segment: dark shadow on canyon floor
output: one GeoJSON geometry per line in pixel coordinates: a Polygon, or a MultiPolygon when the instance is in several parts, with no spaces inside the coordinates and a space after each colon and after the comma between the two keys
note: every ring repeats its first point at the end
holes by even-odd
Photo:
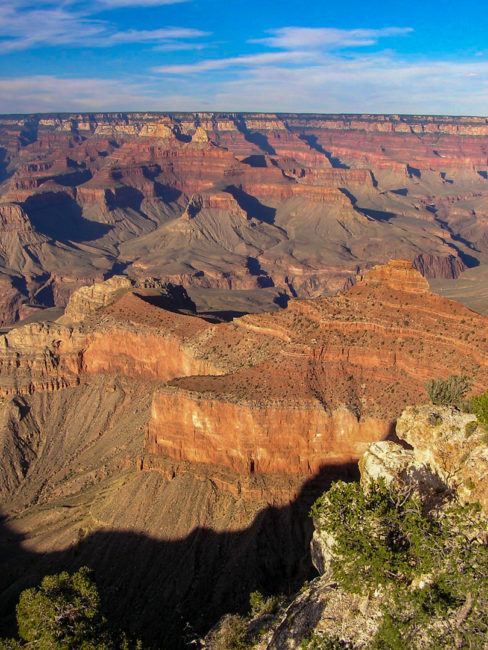
{"type": "Polygon", "coordinates": [[[263,204],[257,199],[244,191],[239,187],[233,185],[229,185],[225,189],[236,201],[241,209],[246,212],[248,219],[254,218],[273,226],[276,213],[276,209],[263,204]]]}
{"type": "Polygon", "coordinates": [[[139,293],[134,294],[145,302],[161,309],[178,313],[195,314],[196,312],[196,307],[195,303],[188,295],[183,286],[168,284],[168,288],[166,293],[155,293],[154,295],[139,293]]]}
{"type": "Polygon", "coordinates": [[[95,240],[106,234],[113,229],[112,225],[88,220],[82,216],[82,209],[71,196],[64,192],[45,192],[29,197],[24,203],[24,207],[34,227],[41,233],[55,240],[62,242],[82,242],[95,240]]]}
{"type": "Polygon", "coordinates": [[[326,466],[306,483],[296,499],[285,507],[268,507],[258,513],[251,526],[240,531],[219,533],[205,528],[196,528],[186,538],[173,541],[157,541],[142,534],[118,531],[100,531],[80,539],[78,543],[62,552],[38,553],[28,552],[21,547],[22,538],[10,530],[5,520],[0,521],[0,581],[1,635],[14,635],[14,609],[20,593],[25,587],[38,584],[44,575],[65,570],[72,571],[84,565],[94,568],[106,615],[109,620],[158,648],[184,648],[189,629],[196,634],[204,634],[224,612],[249,610],[249,593],[257,589],[266,594],[291,594],[315,574],[311,561],[309,547],[313,526],[308,514],[312,503],[336,479],[354,480],[358,478],[357,464],[326,466]]]}

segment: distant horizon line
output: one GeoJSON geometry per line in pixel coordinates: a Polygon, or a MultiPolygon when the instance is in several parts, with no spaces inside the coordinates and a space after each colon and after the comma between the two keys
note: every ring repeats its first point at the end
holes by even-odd
{"type": "Polygon", "coordinates": [[[400,113],[396,112],[388,113],[358,112],[354,113],[344,112],[290,112],[262,111],[196,110],[192,111],[184,110],[157,111],[153,110],[108,110],[82,111],[74,110],[72,111],[51,111],[47,112],[37,111],[22,113],[0,113],[0,118],[45,117],[67,117],[76,115],[91,116],[126,115],[126,116],[142,114],[171,116],[178,115],[193,115],[197,116],[212,115],[232,116],[239,115],[286,116],[297,116],[310,117],[314,116],[329,117],[352,117],[375,118],[379,117],[394,118],[415,118],[466,119],[472,119],[488,121],[488,115],[427,113],[400,113]]]}

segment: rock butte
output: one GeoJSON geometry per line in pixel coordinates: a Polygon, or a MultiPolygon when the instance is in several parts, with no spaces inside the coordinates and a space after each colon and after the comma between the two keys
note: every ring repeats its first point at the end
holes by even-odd
{"type": "Polygon", "coordinates": [[[123,270],[132,279],[150,275],[188,288],[249,291],[254,301],[259,294],[269,307],[280,292],[302,298],[321,296],[349,286],[357,273],[396,257],[408,259],[428,278],[456,278],[467,268],[488,262],[488,123],[484,117],[375,116],[207,113],[99,113],[18,117],[0,116],[0,289],[0,324],[11,324],[27,315],[32,306],[65,306],[72,291],[123,270]],[[275,288],[266,298],[262,288],[275,288]]]}
{"type": "Polygon", "coordinates": [[[370,442],[386,438],[392,432],[395,419],[405,405],[425,400],[425,380],[433,376],[446,376],[455,370],[474,377],[476,389],[488,385],[488,357],[485,343],[488,336],[488,319],[429,291],[427,282],[408,260],[396,260],[372,269],[349,290],[327,298],[291,301],[286,309],[278,312],[245,316],[228,323],[213,323],[192,315],[156,307],[155,290],[133,287],[128,278],[118,278],[74,292],[63,317],[56,323],[36,323],[17,328],[1,338],[0,391],[4,396],[76,386],[97,375],[119,376],[135,380],[155,382],[144,454],[222,467],[244,476],[256,474],[310,476],[327,466],[356,462],[370,442]]]}

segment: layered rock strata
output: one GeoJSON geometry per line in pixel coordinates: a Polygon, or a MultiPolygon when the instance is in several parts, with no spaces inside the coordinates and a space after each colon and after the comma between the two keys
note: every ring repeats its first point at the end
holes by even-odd
{"type": "Polygon", "coordinates": [[[0,181],[0,225],[8,243],[0,248],[0,271],[4,288],[3,323],[10,324],[23,316],[22,305],[64,306],[73,290],[124,270],[133,280],[148,275],[188,286],[255,292],[271,286],[294,297],[317,297],[349,286],[357,272],[396,257],[408,258],[428,278],[457,278],[465,269],[488,261],[486,222],[488,194],[487,123],[480,118],[397,116],[293,115],[214,113],[102,113],[13,117],[0,116],[0,154],[3,160],[0,181]]]}
{"type": "Polygon", "coordinates": [[[475,379],[474,389],[481,389],[488,383],[487,318],[429,292],[427,281],[406,261],[398,260],[372,270],[347,291],[330,298],[291,301],[284,311],[235,318],[231,323],[214,323],[186,313],[160,308],[163,289],[134,288],[124,279],[115,279],[75,293],[65,315],[58,323],[35,324],[14,329],[2,338],[2,374],[0,390],[5,394],[74,385],[102,373],[159,382],[153,396],[145,452],[158,456],[228,468],[238,474],[287,474],[299,476],[314,475],[325,465],[340,465],[356,461],[370,442],[388,437],[395,419],[406,403],[421,400],[427,378],[450,375],[453,368],[475,379]],[[83,325],[73,324],[74,315],[83,325]]]}
{"type": "Polygon", "coordinates": [[[381,445],[406,403],[425,401],[425,380],[433,376],[447,377],[455,370],[473,377],[476,392],[488,382],[488,319],[428,291],[425,280],[408,261],[396,261],[360,277],[350,289],[328,298],[290,301],[287,308],[273,313],[249,315],[224,322],[196,317],[187,295],[148,276],[136,285],[116,278],[73,294],[67,314],[55,322],[33,323],[12,328],[0,339],[0,450],[4,461],[0,470],[2,565],[0,591],[1,610],[12,615],[19,591],[48,574],[86,564],[93,567],[111,617],[156,646],[181,647],[186,621],[202,634],[229,608],[248,607],[249,591],[290,592],[313,573],[306,550],[311,536],[310,505],[334,478],[355,476],[356,460],[373,440],[381,445]],[[174,614],[184,602],[185,619],[174,614]],[[214,585],[209,599],[208,584],[214,585]]]}

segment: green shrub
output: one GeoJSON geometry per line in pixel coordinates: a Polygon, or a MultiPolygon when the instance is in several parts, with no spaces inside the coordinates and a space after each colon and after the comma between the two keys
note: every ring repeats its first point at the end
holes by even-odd
{"type": "Polygon", "coordinates": [[[264,597],[262,593],[258,591],[255,591],[250,594],[251,617],[255,617],[273,614],[276,610],[281,599],[277,596],[264,597]]]}
{"type": "Polygon", "coordinates": [[[211,650],[244,650],[249,647],[246,640],[248,629],[247,623],[244,617],[237,615],[229,615],[224,618],[219,627],[211,632],[207,638],[207,647],[211,650]]]}
{"type": "Polygon", "coordinates": [[[363,595],[379,590],[383,595],[383,618],[372,647],[377,650],[396,648],[483,648],[488,630],[488,547],[485,542],[487,526],[486,519],[480,515],[480,504],[454,505],[427,511],[419,498],[402,489],[387,486],[383,480],[371,484],[365,493],[359,484],[336,483],[314,506],[312,513],[318,525],[332,535],[336,542],[332,570],[335,579],[344,590],[363,595]]]}
{"type": "Polygon", "coordinates": [[[140,642],[130,643],[124,633],[110,629],[106,620],[101,614],[99,593],[90,569],[83,567],[71,575],[65,572],[44,577],[39,587],[27,589],[22,592],[16,610],[18,629],[20,640],[0,640],[0,649],[4,650],[18,648],[33,648],[44,650],[49,648],[67,650],[74,649],[95,650],[127,650],[131,647],[142,648],[140,642]]]}
{"type": "Polygon", "coordinates": [[[470,411],[476,415],[478,422],[485,426],[488,426],[488,390],[480,395],[476,395],[471,398],[470,403],[470,411]]]}
{"type": "Polygon", "coordinates": [[[466,438],[467,438],[471,437],[476,430],[478,426],[477,422],[473,420],[474,421],[467,422],[465,426],[465,434],[466,438]]]}
{"type": "MultiPolygon", "coordinates": [[[[45,577],[39,588],[27,589],[22,593],[16,610],[19,634],[22,639],[35,647],[52,647],[75,648],[80,647],[82,643],[98,640],[103,641],[104,631],[104,621],[100,612],[100,600],[97,588],[87,567],[83,567],[77,573],[70,575],[66,572],[45,577]]],[[[105,647],[102,642],[99,647],[105,647]]]]}
{"type": "Polygon", "coordinates": [[[312,637],[303,639],[300,645],[300,650],[353,650],[354,646],[350,643],[334,637],[332,637],[324,633],[315,633],[312,637]]]}
{"type": "Polygon", "coordinates": [[[360,594],[368,590],[373,591],[379,586],[394,581],[408,583],[416,572],[428,572],[428,567],[424,566],[424,548],[438,533],[438,523],[424,518],[422,504],[419,498],[389,487],[382,479],[372,483],[365,493],[359,483],[336,482],[313,506],[312,516],[320,521],[320,526],[334,537],[336,557],[332,564],[334,578],[349,591],[360,594]]]}
{"type": "Polygon", "coordinates": [[[428,380],[426,384],[426,388],[429,398],[434,405],[443,406],[456,405],[461,406],[466,394],[472,385],[472,379],[464,375],[456,375],[452,374],[446,379],[437,378],[428,380]]]}

